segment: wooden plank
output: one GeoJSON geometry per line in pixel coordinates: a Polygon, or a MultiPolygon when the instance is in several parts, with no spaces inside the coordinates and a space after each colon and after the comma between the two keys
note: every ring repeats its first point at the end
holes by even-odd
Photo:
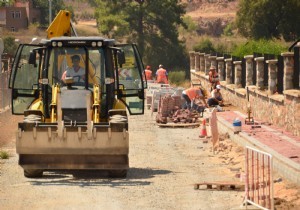
{"type": "Polygon", "coordinates": [[[198,127],[200,126],[200,122],[196,122],[198,123],[172,123],[162,124],[158,123],[157,125],[160,127],[198,127]]]}
{"type": "Polygon", "coordinates": [[[230,190],[242,191],[245,190],[245,185],[244,183],[226,182],[204,182],[202,183],[197,183],[194,185],[194,189],[205,190],[217,190],[221,191],[230,190]]]}

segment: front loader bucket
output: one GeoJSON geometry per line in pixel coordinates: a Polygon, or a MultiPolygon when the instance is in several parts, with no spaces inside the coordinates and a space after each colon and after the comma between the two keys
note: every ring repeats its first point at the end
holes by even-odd
{"type": "Polygon", "coordinates": [[[19,164],[25,169],[33,170],[38,169],[44,170],[59,169],[86,169],[121,170],[127,170],[129,166],[128,154],[129,152],[129,144],[128,123],[126,119],[124,122],[94,123],[86,124],[87,123],[75,124],[71,122],[65,125],[62,120],[62,125],[55,123],[19,123],[19,128],[17,134],[16,150],[19,155],[19,164]]]}

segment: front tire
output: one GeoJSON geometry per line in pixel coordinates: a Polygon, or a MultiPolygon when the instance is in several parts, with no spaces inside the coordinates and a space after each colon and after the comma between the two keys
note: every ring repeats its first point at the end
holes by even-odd
{"type": "Polygon", "coordinates": [[[24,176],[28,178],[39,178],[43,176],[43,170],[39,169],[24,169],[24,176]]]}
{"type": "Polygon", "coordinates": [[[127,176],[127,170],[110,170],[109,173],[109,177],[114,178],[126,178],[127,176]]]}

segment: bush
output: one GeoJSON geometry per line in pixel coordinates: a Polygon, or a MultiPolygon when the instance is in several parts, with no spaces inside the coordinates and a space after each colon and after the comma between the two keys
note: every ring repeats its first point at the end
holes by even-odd
{"type": "Polygon", "coordinates": [[[174,72],[169,72],[168,76],[169,82],[178,86],[179,86],[183,83],[185,82],[186,78],[186,73],[183,71],[172,71],[174,72]]]}
{"type": "Polygon", "coordinates": [[[244,44],[238,46],[234,49],[232,54],[233,56],[242,57],[246,55],[252,55],[255,51],[256,53],[269,54],[279,55],[283,52],[288,50],[288,47],[278,42],[276,42],[272,40],[266,40],[262,39],[257,41],[251,40],[249,41],[244,44]]]}
{"type": "Polygon", "coordinates": [[[11,36],[8,36],[3,38],[4,46],[4,53],[8,53],[6,54],[13,56],[15,53],[18,47],[18,46],[15,41],[15,37],[11,36]]]}
{"type": "Polygon", "coordinates": [[[4,151],[0,151],[0,158],[3,159],[8,159],[9,157],[8,153],[4,151]]]}
{"type": "Polygon", "coordinates": [[[211,40],[207,38],[205,39],[204,39],[193,47],[193,50],[197,52],[202,52],[211,53],[216,52],[216,51],[211,40]]]}
{"type": "Polygon", "coordinates": [[[224,28],[223,33],[225,36],[232,36],[233,34],[233,25],[234,24],[230,23],[224,28]]]}

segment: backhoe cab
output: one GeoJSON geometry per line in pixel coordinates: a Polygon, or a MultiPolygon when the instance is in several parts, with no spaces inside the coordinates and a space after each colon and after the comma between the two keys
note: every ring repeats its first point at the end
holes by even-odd
{"type": "Polygon", "coordinates": [[[109,171],[111,176],[125,176],[129,165],[128,155],[129,149],[129,141],[127,113],[135,115],[144,114],[144,93],[145,83],[142,77],[143,65],[136,45],[132,44],[117,45],[113,39],[107,39],[100,37],[68,37],[62,36],[43,40],[38,44],[20,44],[14,60],[9,86],[12,90],[12,114],[24,115],[24,121],[19,123],[17,132],[16,149],[19,156],[19,163],[23,168],[25,177],[37,177],[42,175],[44,170],[71,169],[93,169],[109,171]],[[72,68],[72,58],[75,54],[79,59],[81,76],[62,77],[66,70],[72,68]]]}

